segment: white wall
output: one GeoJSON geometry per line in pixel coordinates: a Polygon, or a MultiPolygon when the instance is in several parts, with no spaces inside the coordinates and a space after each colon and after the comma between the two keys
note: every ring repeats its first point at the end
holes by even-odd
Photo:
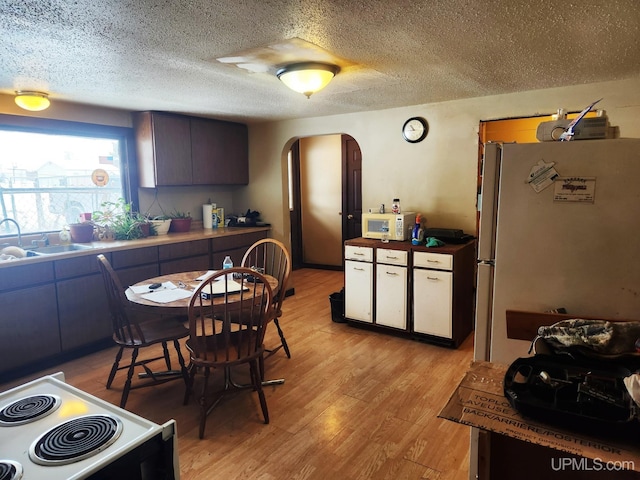
{"type": "Polygon", "coordinates": [[[640,137],[640,77],[630,80],[584,85],[477,98],[360,113],[254,124],[249,125],[250,161],[250,186],[234,194],[234,205],[259,205],[264,219],[272,224],[272,236],[289,242],[289,222],[288,218],[286,153],[295,138],[331,134],[349,134],[359,143],[362,153],[364,207],[390,202],[396,196],[400,198],[403,210],[422,212],[426,217],[428,226],[458,228],[475,235],[477,176],[478,131],[479,121],[554,113],[560,107],[577,112],[598,98],[604,97],[598,107],[606,110],[612,126],[619,126],[622,137],[640,137]],[[402,139],[401,126],[411,116],[424,116],[430,125],[427,139],[418,144],[409,144],[402,139]]]}

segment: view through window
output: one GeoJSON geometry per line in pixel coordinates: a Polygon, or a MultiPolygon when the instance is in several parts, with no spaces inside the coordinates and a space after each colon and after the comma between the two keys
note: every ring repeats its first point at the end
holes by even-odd
{"type": "MultiPolygon", "coordinates": [[[[9,130],[0,130],[0,218],[11,218],[17,221],[23,233],[59,231],[67,224],[80,222],[80,213],[98,210],[103,201],[115,201],[119,198],[124,198],[121,176],[122,147],[120,138],[100,138],[9,130]]],[[[0,225],[0,236],[15,232],[15,227],[8,221],[0,225]]]]}

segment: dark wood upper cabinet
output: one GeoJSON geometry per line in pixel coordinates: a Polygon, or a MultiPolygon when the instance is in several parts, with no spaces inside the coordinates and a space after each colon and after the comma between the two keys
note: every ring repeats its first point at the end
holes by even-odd
{"type": "Polygon", "coordinates": [[[181,185],[192,185],[192,176],[190,123],[188,117],[154,112],[142,112],[134,115],[134,125],[136,137],[140,186],[151,188],[158,186],[181,185]]]}
{"type": "Polygon", "coordinates": [[[242,124],[159,112],[141,112],[134,115],[134,126],[136,133],[140,187],[152,188],[157,186],[188,185],[248,185],[248,134],[246,125],[242,124]]]}
{"type": "Polygon", "coordinates": [[[198,173],[194,177],[194,184],[248,185],[248,131],[246,125],[242,124],[197,118],[191,118],[192,163],[193,171],[198,173]]]}

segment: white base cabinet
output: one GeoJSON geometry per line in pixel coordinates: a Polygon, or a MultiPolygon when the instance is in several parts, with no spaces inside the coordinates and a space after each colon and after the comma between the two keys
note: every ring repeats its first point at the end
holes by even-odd
{"type": "Polygon", "coordinates": [[[345,317],[369,323],[373,323],[373,249],[368,247],[348,246],[345,249],[345,256],[347,259],[345,262],[345,317]]]}
{"type": "Polygon", "coordinates": [[[449,271],[426,270],[414,268],[413,273],[413,299],[414,317],[413,330],[418,333],[427,334],[449,339],[452,339],[453,287],[453,274],[449,271]]]}
{"type": "Polygon", "coordinates": [[[383,243],[377,240],[360,238],[349,240],[345,243],[345,318],[354,323],[367,323],[385,330],[394,329],[414,339],[456,347],[467,338],[473,329],[475,251],[475,241],[433,248],[412,245],[408,242],[383,243]]]}
{"type": "Polygon", "coordinates": [[[407,267],[408,261],[408,252],[383,248],[376,248],[376,284],[375,288],[376,294],[375,299],[376,311],[374,323],[383,326],[406,330],[408,317],[407,312],[408,271],[407,267]]]}

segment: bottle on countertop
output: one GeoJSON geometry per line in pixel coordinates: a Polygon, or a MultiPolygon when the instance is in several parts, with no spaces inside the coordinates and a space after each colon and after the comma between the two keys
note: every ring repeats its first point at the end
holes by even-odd
{"type": "Polygon", "coordinates": [[[401,212],[400,202],[399,198],[394,198],[393,200],[391,209],[392,213],[396,214],[400,214],[401,212]]]}
{"type": "Polygon", "coordinates": [[[424,240],[424,230],[422,225],[422,221],[421,214],[417,213],[415,223],[412,233],[412,245],[420,245],[424,240]]]}

